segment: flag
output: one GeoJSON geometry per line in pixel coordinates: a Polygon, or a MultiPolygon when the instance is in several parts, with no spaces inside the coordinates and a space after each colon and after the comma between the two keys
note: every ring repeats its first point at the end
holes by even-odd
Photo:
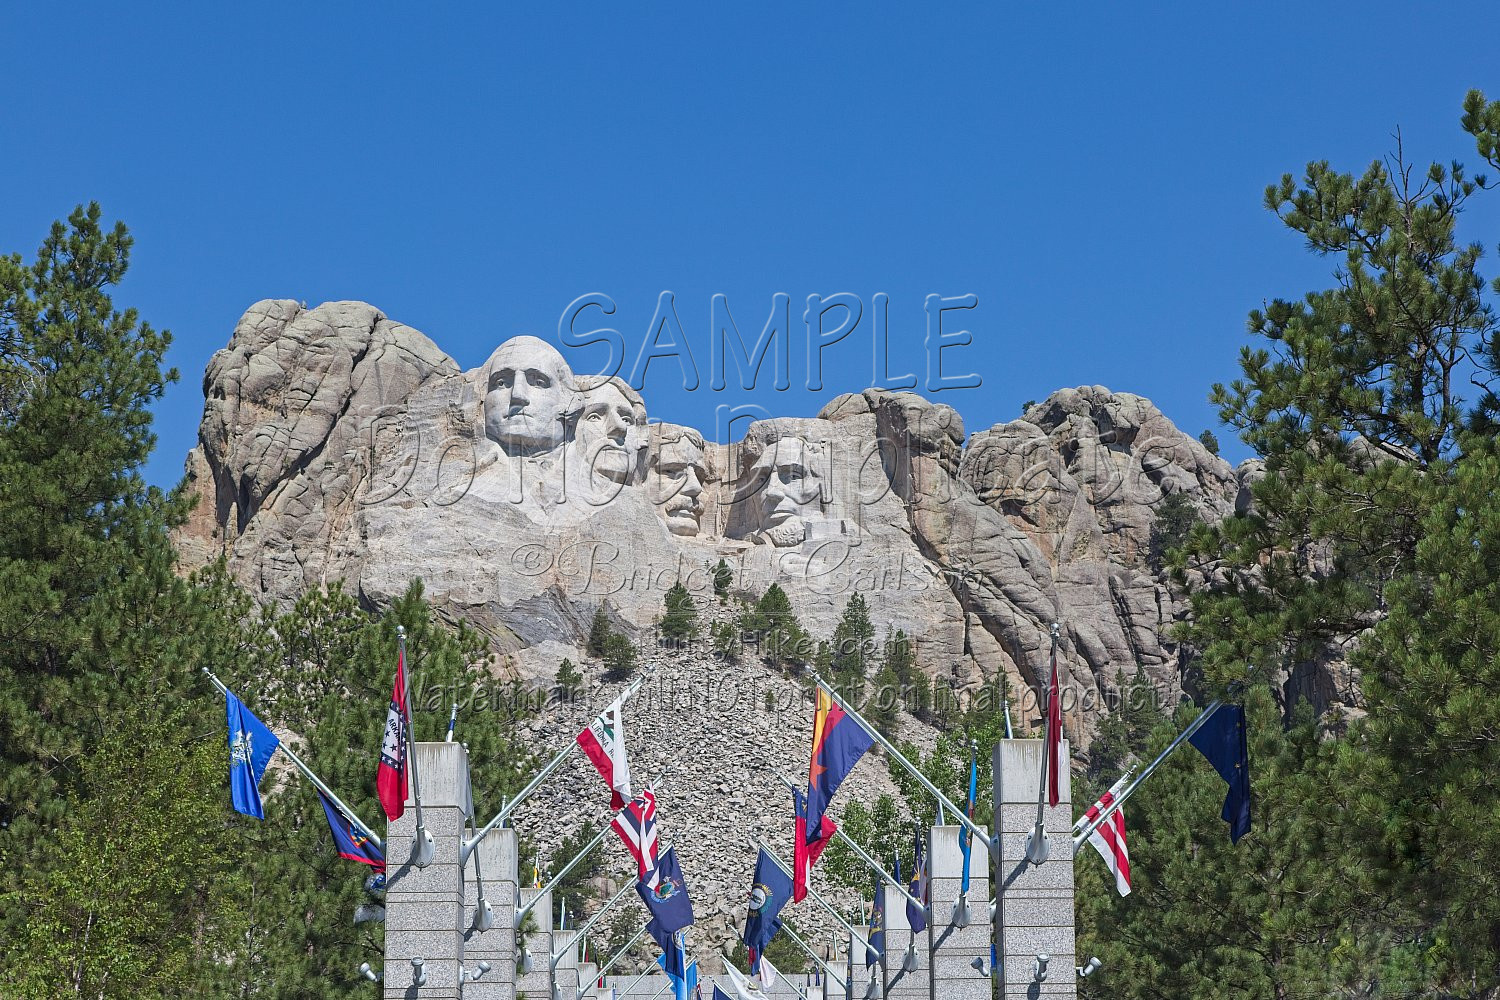
{"type": "Polygon", "coordinates": [[[318,790],[317,794],[323,808],[340,857],[369,865],[381,872],[385,872],[386,866],[383,854],[373,841],[368,832],[354,825],[350,819],[342,814],[328,797],[318,790]]]}
{"type": "Polygon", "coordinates": [[[751,974],[758,973],[758,965],[765,949],[783,925],[779,914],[790,900],[793,889],[792,881],[776,859],[763,848],[759,852],[748,903],[748,912],[743,939],[748,947],[751,974]]]}
{"type": "MultiPolygon", "coordinates": [[[[866,963],[867,968],[883,959],[885,946],[885,897],[884,886],[881,879],[877,878],[867,940],[866,963]]],[[[897,876],[899,879],[899,858],[897,864],[897,876]]]]}
{"type": "Polygon", "coordinates": [[[1229,785],[1221,816],[1230,826],[1231,841],[1235,843],[1251,828],[1251,800],[1245,711],[1242,705],[1224,704],[1188,739],[1203,754],[1229,785]]]}
{"type": "Polygon", "coordinates": [[[663,970],[671,982],[676,1000],[688,1000],[689,995],[697,988],[697,962],[688,962],[685,950],[685,939],[681,931],[673,932],[667,930],[653,919],[647,925],[647,929],[664,953],[657,958],[657,963],[663,970]]]}
{"type": "Polygon", "coordinates": [[[834,704],[828,692],[819,687],[814,721],[807,801],[805,837],[810,839],[821,835],[824,815],[836,791],[860,758],[873,745],[873,736],[844,712],[838,705],[834,704]]]}
{"type": "Polygon", "coordinates": [[[731,987],[736,998],[740,1000],[758,1000],[764,995],[756,983],[742,973],[726,960],[724,964],[726,977],[730,980],[731,987]]]}
{"type": "Polygon", "coordinates": [[[583,750],[612,791],[612,810],[618,810],[631,798],[630,775],[625,742],[625,727],[623,717],[624,693],[576,736],[576,742],[583,750]]]}
{"type": "MultiPolygon", "coordinates": [[[[1130,868],[1126,841],[1123,808],[1119,808],[1090,835],[1089,843],[1097,850],[1116,879],[1117,890],[1122,897],[1130,893],[1130,868]]],[[[1078,834],[1114,803],[1122,790],[1129,782],[1132,773],[1128,771],[1087,810],[1074,825],[1074,835],[1078,834]]]]}
{"type": "Polygon", "coordinates": [[[262,801],[258,787],[271,758],[279,746],[279,739],[234,695],[226,690],[226,711],[230,760],[229,774],[232,804],[238,812],[260,819],[264,818],[262,801]]]}
{"type": "Polygon", "coordinates": [[[402,816],[408,791],[407,748],[411,721],[406,698],[403,649],[398,652],[398,660],[392,696],[389,705],[377,776],[377,794],[389,820],[394,821],[402,816]]]}
{"type": "Polygon", "coordinates": [[[914,837],[914,861],[912,877],[908,890],[910,895],[921,901],[924,906],[918,907],[909,900],[905,903],[909,926],[914,934],[926,930],[926,905],[928,901],[928,881],[926,847],[925,839],[919,826],[914,837]]]}
{"type": "Polygon", "coordinates": [[[637,889],[654,921],[668,932],[675,932],[693,923],[694,919],[691,901],[682,871],[673,847],[662,854],[646,877],[637,883],[637,889]]]}
{"type": "Polygon", "coordinates": [[[656,819],[656,799],[651,789],[647,789],[635,797],[613,817],[612,825],[623,841],[627,850],[638,862],[638,879],[645,880],[657,863],[658,841],[656,819]]]}
{"type": "Polygon", "coordinates": [[[713,996],[712,1000],[733,1000],[733,998],[729,997],[716,983],[713,988],[713,996]]]}
{"type": "Polygon", "coordinates": [[[1062,757],[1062,719],[1056,652],[1055,644],[1052,653],[1051,675],[1048,699],[1046,738],[1048,777],[1047,788],[1048,806],[1056,807],[1060,800],[1060,775],[1069,763],[1062,757]]]}
{"type": "MultiPolygon", "coordinates": [[[[970,891],[970,869],[972,845],[972,833],[966,825],[960,833],[960,847],[963,858],[962,878],[960,892],[965,895],[970,891]]],[[[969,820],[973,821],[978,786],[977,751],[971,750],[971,766],[966,813],[969,820]]]]}
{"type": "Polygon", "coordinates": [[[781,978],[781,974],[773,966],[768,957],[761,955],[759,959],[758,969],[752,968],[752,971],[764,990],[774,988],[781,978]]]}
{"type": "Polygon", "coordinates": [[[542,888],[541,874],[538,866],[534,864],[533,873],[533,888],[538,889],[542,888]]]}
{"type": "Polygon", "coordinates": [[[822,819],[819,835],[811,840],[806,835],[806,798],[800,791],[793,789],[795,815],[793,901],[799,902],[806,897],[809,871],[838,830],[833,820],[825,814],[822,819]]]}

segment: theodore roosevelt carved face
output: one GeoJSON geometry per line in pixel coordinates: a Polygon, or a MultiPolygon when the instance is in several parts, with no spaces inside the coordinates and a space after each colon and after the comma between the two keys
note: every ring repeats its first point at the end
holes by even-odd
{"type": "Polygon", "coordinates": [[[658,424],[653,428],[650,460],[652,499],[665,520],[669,531],[679,536],[697,536],[700,532],[704,504],[702,498],[708,480],[709,472],[704,441],[700,433],[693,429],[669,424],[658,424]]]}

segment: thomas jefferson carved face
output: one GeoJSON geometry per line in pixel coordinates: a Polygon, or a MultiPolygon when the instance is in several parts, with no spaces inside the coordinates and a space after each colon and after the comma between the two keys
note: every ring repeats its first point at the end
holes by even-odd
{"type": "Polygon", "coordinates": [[[704,507],[702,497],[708,477],[708,470],[704,444],[701,435],[689,428],[659,427],[653,438],[653,448],[651,457],[652,477],[652,498],[664,517],[669,531],[680,536],[697,536],[700,531],[700,520],[704,507]]]}
{"type": "Polygon", "coordinates": [[[824,517],[821,495],[821,475],[818,471],[816,447],[803,439],[789,436],[780,438],[768,445],[752,467],[753,482],[761,484],[760,529],[775,546],[799,545],[804,539],[806,522],[824,517]]]}
{"type": "Polygon", "coordinates": [[[560,354],[548,344],[534,337],[523,336],[510,339],[498,349],[487,364],[484,403],[485,433],[509,454],[539,454],[556,448],[563,442],[565,429],[563,418],[575,394],[572,373],[560,354]]]}
{"type": "Polygon", "coordinates": [[[576,434],[580,458],[586,463],[589,475],[623,485],[637,482],[643,453],[648,443],[645,407],[632,398],[614,381],[606,381],[585,391],[583,407],[578,419],[576,434]]]}

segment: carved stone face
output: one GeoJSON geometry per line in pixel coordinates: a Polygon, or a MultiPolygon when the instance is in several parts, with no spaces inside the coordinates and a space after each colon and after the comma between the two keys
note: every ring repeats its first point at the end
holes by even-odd
{"type": "Polygon", "coordinates": [[[702,439],[694,432],[683,428],[673,436],[654,436],[652,458],[652,498],[663,515],[669,531],[679,536],[697,536],[700,531],[700,519],[704,509],[702,498],[708,477],[708,467],[702,439]]]}
{"type": "Polygon", "coordinates": [[[606,382],[586,391],[575,431],[579,457],[585,464],[590,476],[604,479],[617,484],[628,484],[636,480],[643,452],[648,444],[645,408],[632,400],[614,382],[606,382]]]}
{"type": "Polygon", "coordinates": [[[485,433],[509,454],[537,454],[555,449],[563,442],[565,430],[563,418],[574,396],[573,375],[560,354],[548,344],[534,337],[522,336],[508,341],[497,350],[488,363],[484,399],[485,433]]]}
{"type": "Polygon", "coordinates": [[[823,518],[820,475],[810,445],[801,438],[783,437],[770,444],[756,462],[752,470],[755,483],[762,483],[760,528],[769,540],[778,547],[800,544],[803,540],[806,522],[823,518]]]}

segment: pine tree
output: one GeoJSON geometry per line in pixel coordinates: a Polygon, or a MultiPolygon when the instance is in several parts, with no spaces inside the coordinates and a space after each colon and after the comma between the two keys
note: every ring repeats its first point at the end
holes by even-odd
{"type": "Polygon", "coordinates": [[[873,663],[875,630],[869,616],[868,605],[861,594],[855,593],[848,600],[832,637],[832,682],[846,697],[859,698],[862,694],[867,669],[873,663]]]}
{"type": "Polygon", "coordinates": [[[637,654],[634,646],[626,636],[618,633],[611,633],[605,643],[604,657],[606,678],[613,682],[629,679],[635,672],[637,665],[637,654]]]}
{"type": "Polygon", "coordinates": [[[754,636],[760,644],[763,657],[770,662],[804,664],[810,659],[811,652],[809,639],[794,615],[789,598],[779,585],[772,583],[759,600],[738,616],[737,623],[743,631],[754,636]]]}
{"type": "Polygon", "coordinates": [[[692,596],[680,581],[672,586],[664,596],[665,613],[661,621],[661,631],[664,638],[679,642],[693,638],[698,633],[697,612],[692,596]]]}
{"type": "Polygon", "coordinates": [[[606,616],[603,603],[597,608],[592,620],[586,646],[586,653],[592,657],[601,658],[605,655],[607,642],[611,634],[610,624],[606,616]]]}
{"type": "Polygon", "coordinates": [[[721,604],[727,603],[729,591],[734,581],[734,572],[722,557],[714,568],[713,575],[713,586],[715,595],[719,598],[721,604]]]}
{"type": "Polygon", "coordinates": [[[556,674],[555,684],[559,697],[569,701],[573,700],[581,689],[583,682],[583,677],[571,660],[565,657],[560,664],[556,674]]]}

